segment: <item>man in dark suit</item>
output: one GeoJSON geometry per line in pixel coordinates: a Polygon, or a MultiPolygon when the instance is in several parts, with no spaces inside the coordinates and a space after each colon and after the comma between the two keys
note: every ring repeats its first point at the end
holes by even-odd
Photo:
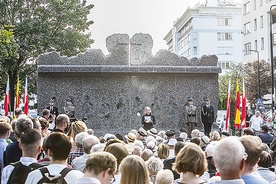
{"type": "Polygon", "coordinates": [[[54,99],[51,99],[49,104],[51,105],[46,108],[49,110],[50,110],[50,114],[54,116],[54,120],[59,114],[58,109],[55,105],[54,107],[54,99]]]}
{"type": "Polygon", "coordinates": [[[263,125],[261,128],[261,134],[258,135],[261,139],[263,143],[269,144],[267,145],[270,146],[271,142],[272,142],[274,137],[268,133],[268,127],[267,125],[263,125]]]}
{"type": "Polygon", "coordinates": [[[209,136],[209,134],[211,131],[212,125],[214,121],[214,110],[212,106],[210,104],[210,100],[211,99],[207,98],[205,100],[205,105],[202,106],[201,113],[201,119],[204,126],[204,131],[205,135],[209,136]]]}

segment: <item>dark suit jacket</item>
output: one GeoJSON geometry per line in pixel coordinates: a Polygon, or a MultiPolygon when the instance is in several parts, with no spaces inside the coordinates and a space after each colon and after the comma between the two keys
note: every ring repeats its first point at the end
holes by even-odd
{"type": "Polygon", "coordinates": [[[6,150],[4,154],[4,165],[6,166],[10,164],[11,163],[13,163],[19,161],[22,156],[22,151],[19,147],[19,142],[17,141],[15,142],[14,142],[10,144],[6,147],[6,150]]]}
{"type": "Polygon", "coordinates": [[[51,112],[50,107],[49,105],[47,108],[49,111],[50,109],[50,114],[55,115],[57,117],[59,115],[58,108],[55,106],[53,106],[53,110],[51,112]]]}
{"type": "Polygon", "coordinates": [[[268,133],[264,133],[257,135],[261,138],[262,142],[267,144],[270,145],[273,140],[274,137],[268,133]]]}
{"type": "Polygon", "coordinates": [[[180,178],[180,174],[179,174],[176,172],[172,170],[172,164],[175,163],[175,158],[176,160],[175,156],[174,158],[164,160],[163,165],[164,163],[164,169],[168,169],[172,171],[174,176],[174,180],[179,179],[180,178]]]}
{"type": "Polygon", "coordinates": [[[214,121],[214,110],[212,106],[210,104],[208,108],[205,104],[203,107],[202,105],[201,114],[201,118],[203,123],[213,123],[214,121]]]}

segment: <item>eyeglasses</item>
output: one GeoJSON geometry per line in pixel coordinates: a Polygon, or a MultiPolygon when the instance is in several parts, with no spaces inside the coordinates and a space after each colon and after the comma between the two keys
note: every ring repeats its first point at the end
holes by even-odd
{"type": "Polygon", "coordinates": [[[246,153],[244,153],[243,159],[246,160],[248,158],[248,154],[246,153]]]}
{"type": "Polygon", "coordinates": [[[112,178],[110,179],[109,184],[114,183],[116,181],[115,178],[114,174],[112,174],[112,178]]]}

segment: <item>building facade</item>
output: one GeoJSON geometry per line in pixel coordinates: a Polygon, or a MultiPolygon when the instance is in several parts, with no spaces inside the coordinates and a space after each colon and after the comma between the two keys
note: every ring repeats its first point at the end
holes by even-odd
{"type": "MultiPolygon", "coordinates": [[[[242,30],[243,38],[242,40],[244,53],[243,58],[244,63],[252,62],[258,59],[257,57],[256,51],[260,52],[259,53],[259,59],[264,61],[270,62],[270,8],[273,4],[276,5],[276,0],[242,0],[242,30]],[[248,50],[254,50],[253,52],[248,50]]],[[[274,24],[272,24],[272,29],[273,35],[275,35],[276,25],[275,23],[276,19],[275,15],[276,10],[274,6],[272,15],[273,15],[274,24]]],[[[276,53],[275,41],[274,44],[274,57],[276,53]]]]}
{"type": "Polygon", "coordinates": [[[218,64],[222,69],[222,74],[234,63],[240,63],[242,60],[242,55],[243,49],[242,45],[241,22],[241,5],[230,1],[207,0],[203,3],[199,3],[192,8],[188,8],[181,17],[174,22],[174,26],[167,34],[164,39],[166,42],[170,51],[177,54],[188,58],[199,57],[205,55],[216,54],[218,57],[218,64]]]}

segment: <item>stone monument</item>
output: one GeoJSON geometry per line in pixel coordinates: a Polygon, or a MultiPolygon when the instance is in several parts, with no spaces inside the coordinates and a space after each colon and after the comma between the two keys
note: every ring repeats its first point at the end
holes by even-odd
{"type": "Polygon", "coordinates": [[[185,103],[189,97],[194,99],[194,104],[198,110],[198,118],[197,127],[201,130],[200,111],[203,97],[209,97],[213,106],[217,111],[218,103],[218,75],[221,71],[221,68],[217,67],[217,57],[214,55],[197,58],[188,59],[177,55],[165,50],[160,50],[153,56],[151,51],[153,44],[152,37],[148,34],[143,34],[139,33],[130,38],[125,34],[116,34],[109,36],[106,40],[108,50],[110,53],[106,57],[100,49],[90,50],[70,58],[62,56],[55,52],[47,53],[40,55],[37,60],[38,70],[38,78],[37,82],[38,94],[38,110],[40,111],[46,107],[50,98],[55,97],[57,106],[61,109],[65,104],[68,97],[74,99],[75,113],[75,118],[80,119],[87,118],[86,122],[88,127],[93,129],[98,136],[103,135],[108,132],[125,134],[132,129],[137,129],[142,126],[141,121],[141,116],[144,112],[145,106],[150,106],[157,122],[155,127],[160,130],[187,128],[184,116],[185,103]]]}

